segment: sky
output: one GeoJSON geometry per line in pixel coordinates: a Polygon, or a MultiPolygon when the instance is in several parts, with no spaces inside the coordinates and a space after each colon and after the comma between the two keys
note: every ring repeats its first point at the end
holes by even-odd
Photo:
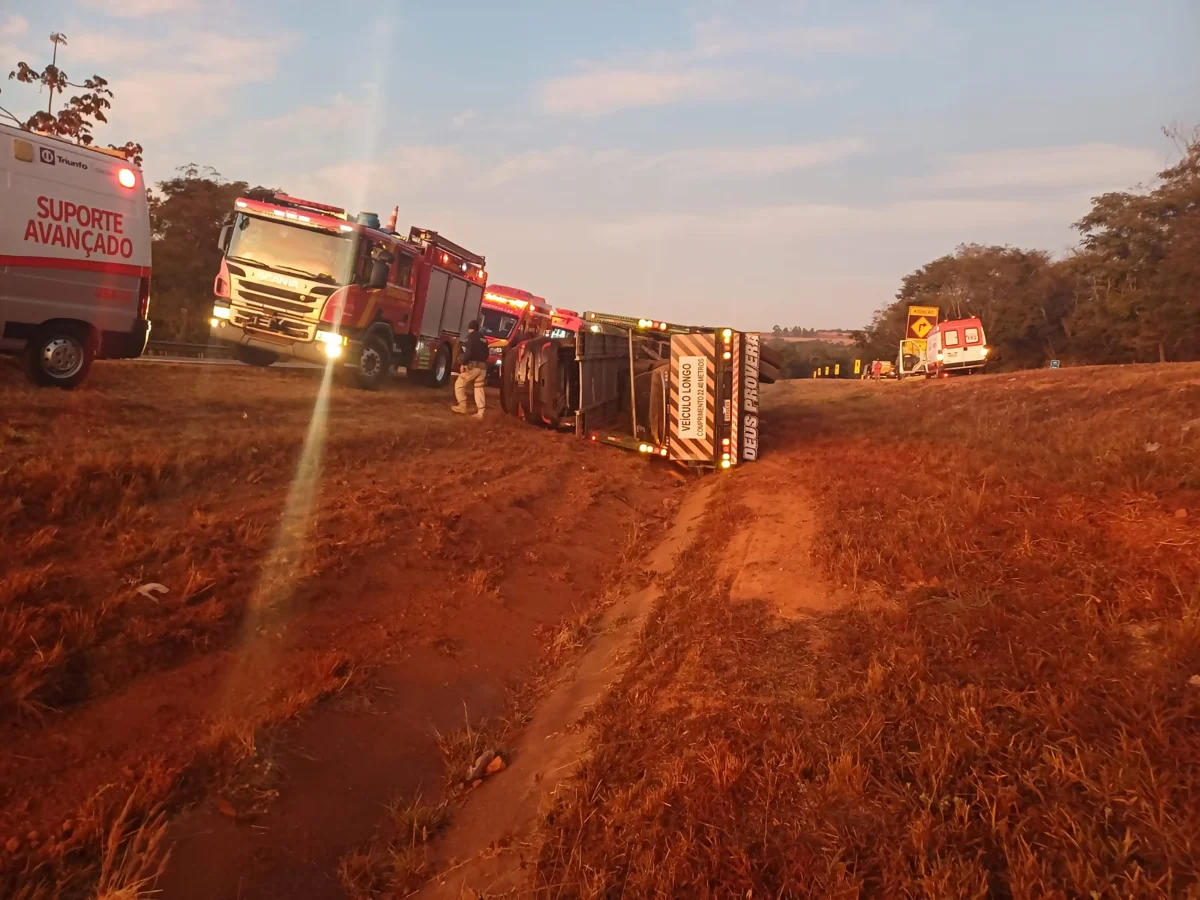
{"type": "MultiPolygon", "coordinates": [[[[64,0],[55,4],[0,0],[0,69],[48,61],[50,31],[68,35],[59,63],[74,81],[99,73],[115,93],[109,124],[96,132],[103,143],[142,142],[148,181],[161,181],[189,162],[316,201],[387,215],[398,205],[400,224],[432,228],[488,259],[491,281],[531,290],[560,306],[751,329],[784,326],[859,328],[894,297],[902,276],[967,241],[1067,251],[1076,241],[1071,227],[1098,193],[1146,185],[1178,152],[1160,130],[1165,125],[1200,126],[1200,3],[1195,0],[1052,0],[981,3],[964,0],[602,0],[444,0],[440,3],[291,0],[64,0]]],[[[27,114],[41,102],[35,89],[4,80],[0,104],[27,114]]]]}

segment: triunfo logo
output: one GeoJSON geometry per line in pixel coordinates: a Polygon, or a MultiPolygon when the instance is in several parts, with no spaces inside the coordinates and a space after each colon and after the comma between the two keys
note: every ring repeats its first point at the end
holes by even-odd
{"type": "Polygon", "coordinates": [[[88,165],[84,162],[72,159],[61,154],[56,153],[54,149],[49,147],[39,147],[39,158],[42,163],[53,166],[60,163],[66,166],[84,171],[88,170],[88,165]]]}
{"type": "Polygon", "coordinates": [[[759,377],[760,363],[760,335],[751,333],[744,336],[745,346],[744,358],[745,362],[743,378],[743,394],[742,457],[746,460],[756,460],[758,448],[759,377]]]}

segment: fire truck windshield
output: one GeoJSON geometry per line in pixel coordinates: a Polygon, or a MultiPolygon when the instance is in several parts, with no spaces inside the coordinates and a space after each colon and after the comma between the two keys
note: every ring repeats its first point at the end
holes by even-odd
{"type": "Polygon", "coordinates": [[[349,284],[353,273],[354,255],[354,243],[349,235],[344,236],[240,213],[237,218],[228,252],[229,258],[265,268],[278,270],[332,284],[349,284]]]}
{"type": "Polygon", "coordinates": [[[507,339],[510,335],[518,320],[517,316],[493,309],[483,308],[481,312],[481,329],[485,336],[501,339],[507,339]]]}

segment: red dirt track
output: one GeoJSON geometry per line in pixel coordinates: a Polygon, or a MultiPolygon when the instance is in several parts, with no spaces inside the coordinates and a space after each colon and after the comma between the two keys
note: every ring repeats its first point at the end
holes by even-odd
{"type": "Polygon", "coordinates": [[[5,370],[0,399],[5,412],[0,438],[0,611],[5,629],[0,644],[0,737],[0,893],[37,883],[73,897],[82,882],[69,877],[93,864],[100,830],[131,789],[184,814],[172,825],[173,859],[160,888],[166,898],[338,897],[337,860],[370,836],[386,802],[398,796],[440,793],[444,778],[435,735],[504,712],[510,693],[537,670],[547,634],[563,617],[593,608],[614,572],[637,552],[635,521],[662,522],[665,472],[634,457],[509,422],[494,408],[483,424],[449,413],[450,395],[400,383],[375,395],[334,384],[326,422],[310,429],[325,438],[323,462],[302,461],[320,384],[320,372],[114,364],[98,366],[90,383],[75,393],[34,391],[5,370]],[[147,582],[164,585],[166,593],[137,592],[147,582]]]}

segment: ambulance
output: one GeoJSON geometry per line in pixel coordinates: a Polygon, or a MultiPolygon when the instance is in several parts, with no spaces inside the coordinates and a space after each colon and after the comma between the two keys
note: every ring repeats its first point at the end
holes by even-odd
{"type": "Polygon", "coordinates": [[[151,330],[148,316],[151,267],[151,237],[147,191],[141,171],[120,152],[87,147],[0,124],[0,352],[25,354],[27,375],[38,385],[74,388],[86,378],[95,359],[134,358],[141,356],[151,330]]]}
{"type": "Polygon", "coordinates": [[[952,375],[969,374],[983,370],[991,350],[987,346],[982,323],[977,317],[941,322],[927,334],[926,353],[926,377],[944,377],[952,375]]]}

